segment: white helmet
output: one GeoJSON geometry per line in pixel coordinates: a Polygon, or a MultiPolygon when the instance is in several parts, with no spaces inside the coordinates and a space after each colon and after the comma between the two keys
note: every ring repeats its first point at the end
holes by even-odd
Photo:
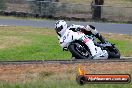
{"type": "Polygon", "coordinates": [[[57,33],[62,34],[67,28],[67,24],[64,20],[60,20],[56,22],[55,25],[55,29],[57,33]]]}

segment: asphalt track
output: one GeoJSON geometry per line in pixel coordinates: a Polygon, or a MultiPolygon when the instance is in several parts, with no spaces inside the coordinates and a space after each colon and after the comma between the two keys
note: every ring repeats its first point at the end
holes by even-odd
{"type": "Polygon", "coordinates": [[[20,64],[44,64],[48,63],[51,64],[49,63],[63,64],[68,64],[83,63],[99,63],[103,62],[107,63],[112,62],[132,62],[132,57],[123,57],[119,59],[100,59],[96,60],[90,59],[80,59],[76,60],[78,59],[74,60],[35,60],[21,61],[0,61],[0,65],[7,65],[11,64],[15,65],[20,64]]]}
{"type": "MultiPolygon", "coordinates": [[[[88,24],[94,25],[99,32],[114,33],[123,34],[127,34],[132,35],[132,24],[123,24],[109,23],[105,23],[89,22],[73,21],[67,21],[68,25],[74,24],[78,24],[86,26],[88,24]]],[[[25,19],[21,19],[9,18],[11,19],[4,18],[0,18],[0,25],[4,25],[19,26],[28,26],[40,28],[48,28],[53,29],[54,27],[54,23],[55,25],[56,20],[35,20],[25,19]]]]}

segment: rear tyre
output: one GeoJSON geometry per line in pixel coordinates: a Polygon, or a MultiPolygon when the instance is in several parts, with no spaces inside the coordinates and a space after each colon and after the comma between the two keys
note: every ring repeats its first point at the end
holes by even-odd
{"type": "Polygon", "coordinates": [[[107,49],[109,56],[108,58],[115,58],[120,59],[120,52],[117,47],[116,48],[113,44],[112,47],[108,48],[108,51],[107,49]]]}

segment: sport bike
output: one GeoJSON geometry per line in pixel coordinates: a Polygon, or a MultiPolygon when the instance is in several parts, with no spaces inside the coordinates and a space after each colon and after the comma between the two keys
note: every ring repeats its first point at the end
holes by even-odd
{"type": "Polygon", "coordinates": [[[60,43],[64,50],[70,51],[73,57],[75,57],[77,59],[92,59],[92,56],[88,46],[83,42],[87,39],[88,39],[92,40],[96,46],[101,48],[102,50],[106,50],[108,53],[108,59],[116,58],[119,59],[120,57],[120,53],[118,49],[115,45],[116,44],[113,44],[108,41],[107,41],[104,43],[102,43],[96,39],[96,37],[87,31],[83,30],[79,31],[75,31],[75,29],[70,29],[68,30],[67,30],[60,40],[60,43]]]}

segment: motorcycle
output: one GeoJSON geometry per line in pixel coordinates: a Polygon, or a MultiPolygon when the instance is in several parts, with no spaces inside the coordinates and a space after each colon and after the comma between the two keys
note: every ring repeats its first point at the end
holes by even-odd
{"type": "Polygon", "coordinates": [[[108,59],[117,58],[119,59],[120,57],[120,52],[116,46],[114,45],[116,44],[113,44],[107,41],[103,44],[104,43],[98,42],[97,43],[96,37],[87,31],[83,30],[79,31],[75,31],[75,29],[69,29],[69,32],[68,30],[60,41],[60,43],[64,50],[70,51],[72,55],[72,57],[75,57],[77,59],[93,59],[93,58],[88,47],[84,42],[83,40],[87,39],[91,39],[98,48],[99,46],[102,50],[106,50],[108,53],[108,59]]]}

